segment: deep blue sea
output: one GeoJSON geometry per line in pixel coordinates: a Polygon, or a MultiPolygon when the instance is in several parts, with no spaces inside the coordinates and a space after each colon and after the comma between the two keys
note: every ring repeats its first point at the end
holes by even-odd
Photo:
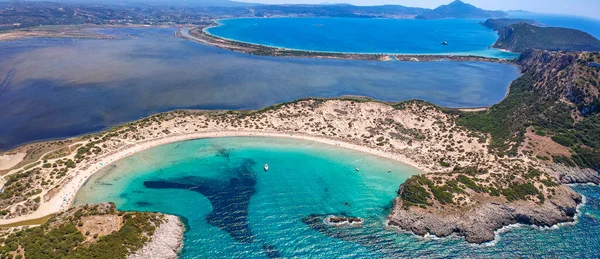
{"type": "Polygon", "coordinates": [[[478,24],[482,20],[470,19],[454,19],[432,20],[397,19],[332,18],[242,18],[219,20],[220,26],[207,29],[209,33],[221,37],[238,41],[285,48],[316,51],[358,53],[416,54],[469,55],[503,58],[516,58],[517,54],[489,48],[498,38],[497,33],[478,24]],[[441,44],[445,40],[449,45],[441,44]]]}
{"type": "Polygon", "coordinates": [[[495,104],[503,98],[511,81],[519,76],[518,68],[505,64],[473,62],[389,62],[262,57],[232,52],[174,37],[175,28],[130,29],[100,30],[123,38],[115,40],[32,39],[0,43],[0,150],[5,150],[30,141],[73,136],[92,132],[160,112],[184,108],[211,109],[255,109],[305,97],[337,97],[343,95],[360,95],[386,101],[401,101],[411,99],[422,99],[439,105],[453,107],[480,107],[495,104]]]}
{"type": "Polygon", "coordinates": [[[219,138],[180,142],[154,148],[116,162],[90,178],[76,197],[76,204],[114,201],[120,210],[155,211],[180,215],[188,225],[181,258],[450,258],[597,258],[600,245],[600,187],[587,185],[575,186],[575,190],[586,197],[586,205],[581,207],[577,223],[546,229],[527,227],[514,227],[500,234],[495,244],[472,245],[457,237],[441,239],[416,237],[412,234],[384,228],[384,223],[399,185],[418,171],[397,162],[336,147],[306,141],[271,138],[219,138]],[[335,228],[323,224],[323,217],[329,215],[345,215],[365,218],[365,226],[361,228],[335,228]],[[265,163],[269,163],[269,172],[262,170],[265,163]]]}

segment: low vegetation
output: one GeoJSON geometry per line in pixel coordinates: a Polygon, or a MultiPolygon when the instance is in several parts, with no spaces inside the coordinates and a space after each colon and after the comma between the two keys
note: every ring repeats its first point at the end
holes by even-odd
{"type": "Polygon", "coordinates": [[[600,169],[600,122],[598,90],[600,83],[600,69],[585,65],[588,59],[595,60],[599,53],[584,53],[578,59],[563,65],[561,70],[550,76],[557,78],[577,78],[567,96],[565,87],[572,82],[546,82],[547,75],[535,74],[531,71],[527,71],[524,75],[513,83],[506,99],[484,112],[462,113],[456,123],[467,128],[491,134],[492,140],[489,147],[501,155],[516,156],[518,147],[523,141],[525,132],[528,127],[533,127],[547,135],[557,143],[570,148],[573,153],[571,157],[562,156],[554,157],[555,162],[561,163],[569,166],[577,166],[585,168],[600,169]]]}
{"type": "Polygon", "coordinates": [[[98,205],[87,205],[70,210],[52,218],[47,222],[40,226],[14,232],[1,239],[0,254],[2,258],[111,258],[125,258],[130,253],[139,249],[147,242],[154,232],[156,227],[161,224],[162,215],[153,213],[131,212],[120,212],[115,209],[114,204],[102,204],[98,205]],[[117,215],[122,218],[123,224],[119,230],[110,234],[101,236],[97,233],[82,232],[78,227],[83,226],[82,220],[89,216],[99,216],[111,215],[117,215]]]}

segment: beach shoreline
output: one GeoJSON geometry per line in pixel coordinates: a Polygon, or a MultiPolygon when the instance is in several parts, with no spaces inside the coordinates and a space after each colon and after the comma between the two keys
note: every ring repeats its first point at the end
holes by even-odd
{"type": "Polygon", "coordinates": [[[361,152],[396,161],[411,167],[425,173],[422,167],[417,163],[401,155],[374,149],[359,145],[323,137],[319,137],[300,134],[273,132],[241,131],[213,131],[211,132],[202,132],[165,137],[146,141],[132,146],[129,145],[101,156],[97,157],[92,161],[83,164],[72,174],[73,178],[68,181],[49,201],[42,203],[38,209],[33,213],[9,219],[0,219],[0,225],[12,224],[24,221],[40,218],[63,211],[73,206],[77,192],[84,186],[90,177],[104,168],[118,161],[143,151],[151,149],[156,147],[173,143],[198,139],[211,138],[244,137],[254,137],[283,138],[310,141],[351,150],[361,152]]]}
{"type": "Polygon", "coordinates": [[[216,25],[192,27],[180,27],[175,34],[176,37],[232,51],[255,55],[283,57],[306,58],[319,58],[380,61],[390,61],[389,57],[393,57],[398,61],[405,61],[418,62],[447,60],[454,61],[466,61],[489,62],[503,63],[512,64],[511,59],[503,59],[499,58],[474,55],[468,55],[457,53],[428,54],[398,53],[364,53],[342,52],[315,51],[280,47],[276,46],[264,45],[225,38],[209,33],[208,29],[220,26],[222,25],[215,21],[216,25]]]}

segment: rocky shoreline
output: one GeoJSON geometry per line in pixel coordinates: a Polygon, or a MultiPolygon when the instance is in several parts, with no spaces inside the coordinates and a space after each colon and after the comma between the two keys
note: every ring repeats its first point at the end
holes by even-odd
{"type": "Polygon", "coordinates": [[[183,246],[183,240],[184,226],[179,217],[172,215],[164,215],[164,222],[157,227],[150,241],[147,243],[140,249],[127,257],[130,259],[139,259],[154,258],[173,259],[178,258],[178,255],[183,246]]]}
{"type": "Polygon", "coordinates": [[[548,169],[549,172],[554,172],[556,177],[561,183],[566,184],[581,184],[592,183],[597,185],[600,184],[600,176],[599,172],[588,168],[570,167],[560,164],[553,164],[548,169]]]}
{"type": "MultiPolygon", "coordinates": [[[[578,205],[582,203],[582,196],[567,188],[560,188],[561,194],[556,195],[554,199],[548,200],[542,205],[531,201],[521,201],[510,203],[493,201],[485,202],[459,210],[446,210],[438,208],[426,209],[411,206],[408,210],[403,209],[403,201],[399,198],[394,199],[394,209],[388,217],[388,225],[406,230],[422,236],[429,234],[439,237],[445,237],[455,234],[465,237],[467,242],[481,244],[495,240],[495,232],[504,227],[515,224],[521,224],[548,227],[562,223],[573,222],[576,215],[578,205]]],[[[404,185],[401,185],[399,192],[403,192],[404,185]]]]}

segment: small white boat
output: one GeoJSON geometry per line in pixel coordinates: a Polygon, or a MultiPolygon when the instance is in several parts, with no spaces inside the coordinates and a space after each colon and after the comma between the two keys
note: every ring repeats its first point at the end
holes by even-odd
{"type": "Polygon", "coordinates": [[[359,170],[359,168],[354,169],[358,172],[359,170]]]}
{"type": "Polygon", "coordinates": [[[264,171],[268,171],[269,167],[268,164],[265,164],[264,167],[264,171]]]}

